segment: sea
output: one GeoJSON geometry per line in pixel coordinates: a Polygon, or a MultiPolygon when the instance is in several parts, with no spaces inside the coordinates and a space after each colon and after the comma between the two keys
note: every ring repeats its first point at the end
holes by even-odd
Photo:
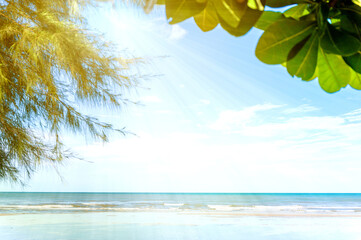
{"type": "Polygon", "coordinates": [[[161,240],[183,240],[187,239],[194,240],[235,240],[239,239],[252,240],[272,240],[317,239],[338,240],[342,239],[361,240],[361,194],[294,193],[290,194],[280,193],[128,193],[54,193],[0,192],[0,240],[74,240],[78,239],[91,240],[161,240]]]}

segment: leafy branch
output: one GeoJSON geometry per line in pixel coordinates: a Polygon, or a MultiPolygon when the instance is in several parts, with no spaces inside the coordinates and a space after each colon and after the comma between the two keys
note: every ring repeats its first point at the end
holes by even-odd
{"type": "Polygon", "coordinates": [[[119,57],[115,47],[111,43],[104,41],[101,36],[88,31],[86,21],[77,10],[93,1],[87,0],[55,0],[49,1],[27,0],[5,0],[0,2],[0,157],[0,180],[5,179],[21,182],[40,166],[46,163],[56,165],[66,159],[76,157],[63,143],[61,136],[65,130],[82,134],[93,139],[108,141],[109,134],[113,132],[128,133],[123,129],[115,129],[111,124],[102,122],[98,119],[81,112],[81,105],[85,104],[95,107],[99,106],[118,109],[129,101],[121,93],[126,89],[131,88],[137,85],[138,76],[132,76],[132,71],[127,67],[137,62],[135,58],[128,60],[119,57]]]}
{"type": "Polygon", "coordinates": [[[264,31],[258,42],[256,49],[256,55],[258,59],[267,64],[281,64],[286,67],[289,74],[300,78],[306,82],[317,78],[321,88],[330,93],[335,92],[349,85],[355,89],[361,90],[361,41],[361,0],[355,0],[166,0],[150,1],[146,0],[143,4],[149,10],[155,4],[165,5],[166,15],[170,24],[176,24],[192,17],[201,30],[205,32],[210,31],[219,25],[230,34],[238,37],[244,35],[254,27],[264,31]],[[275,11],[275,8],[286,8],[283,12],[275,11]]]}

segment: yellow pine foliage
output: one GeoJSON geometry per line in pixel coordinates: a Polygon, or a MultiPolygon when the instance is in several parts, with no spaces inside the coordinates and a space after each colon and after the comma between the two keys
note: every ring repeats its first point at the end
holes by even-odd
{"type": "Polygon", "coordinates": [[[133,87],[137,80],[130,76],[125,65],[126,61],[115,54],[116,50],[110,43],[103,41],[102,37],[87,30],[86,22],[80,13],[82,8],[91,3],[79,0],[6,0],[0,2],[0,179],[21,181],[24,171],[28,177],[41,163],[46,162],[56,163],[73,156],[71,152],[65,149],[59,135],[65,130],[92,136],[94,138],[106,141],[109,131],[114,130],[110,124],[100,122],[95,118],[82,114],[77,106],[81,103],[106,107],[118,107],[127,101],[120,93],[126,88],[133,87]]]}

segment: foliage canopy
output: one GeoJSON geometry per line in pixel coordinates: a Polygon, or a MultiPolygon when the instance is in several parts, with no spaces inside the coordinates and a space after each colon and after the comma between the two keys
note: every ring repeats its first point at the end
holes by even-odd
{"type": "Polygon", "coordinates": [[[281,64],[286,67],[289,74],[308,81],[318,78],[319,85],[327,92],[335,92],[348,85],[361,91],[361,0],[355,0],[157,0],[147,0],[143,3],[146,11],[150,10],[154,4],[164,4],[167,18],[170,24],[175,24],[192,17],[202,31],[210,31],[219,25],[230,34],[236,36],[245,35],[253,26],[264,31],[258,42],[256,49],[256,55],[258,59],[267,64],[281,64]],[[276,8],[284,8],[284,12],[272,11],[276,8]]]}
{"type": "Polygon", "coordinates": [[[120,93],[126,88],[133,87],[136,83],[127,70],[127,60],[118,58],[116,49],[98,35],[87,30],[86,22],[77,9],[82,8],[86,2],[78,0],[54,0],[50,1],[36,0],[5,0],[0,2],[0,158],[0,179],[22,180],[22,171],[30,175],[43,161],[55,163],[74,155],[64,147],[60,134],[64,130],[85,134],[94,138],[106,141],[109,131],[114,129],[110,124],[104,123],[93,117],[80,113],[79,104],[113,107],[117,108],[127,101],[120,93]]]}

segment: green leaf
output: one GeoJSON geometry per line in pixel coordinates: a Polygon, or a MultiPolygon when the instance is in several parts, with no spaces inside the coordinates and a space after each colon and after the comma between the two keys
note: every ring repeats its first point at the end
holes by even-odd
{"type": "Polygon", "coordinates": [[[361,6],[355,5],[351,6],[348,6],[346,9],[356,13],[359,14],[361,14],[361,6]]]}
{"type": "Polygon", "coordinates": [[[256,49],[256,55],[258,59],[265,63],[270,64],[280,64],[286,61],[289,53],[292,48],[298,43],[311,34],[315,27],[315,22],[311,21],[299,21],[292,19],[283,19],[285,20],[280,20],[268,27],[259,40],[256,49]]]}
{"type": "Polygon", "coordinates": [[[329,16],[330,12],[330,8],[329,5],[324,2],[321,2],[316,9],[316,17],[319,31],[323,33],[327,27],[328,23],[329,16]]]}
{"type": "Polygon", "coordinates": [[[321,46],[326,52],[340,55],[344,56],[348,56],[354,54],[361,49],[361,42],[356,38],[346,32],[338,30],[334,27],[332,25],[328,24],[325,30],[325,32],[321,40],[321,46]]]}
{"type": "Polygon", "coordinates": [[[265,10],[255,25],[256,28],[263,30],[267,29],[270,25],[277,21],[281,19],[284,19],[284,15],[280,12],[266,11],[265,10]]]}
{"type": "Polygon", "coordinates": [[[205,32],[212,30],[217,26],[219,22],[216,11],[214,7],[213,2],[208,2],[207,6],[206,7],[202,12],[198,14],[193,17],[196,23],[201,30],[205,32]]]}
{"type": "MultiPolygon", "coordinates": [[[[311,36],[311,34],[309,35],[301,41],[294,46],[289,52],[289,53],[287,57],[287,61],[289,61],[297,55],[298,53],[303,47],[310,38],[311,36]]],[[[287,67],[287,64],[284,66],[287,67]]]]}
{"type": "Polygon", "coordinates": [[[338,91],[342,88],[347,86],[351,79],[351,69],[346,65],[341,56],[333,54],[328,54],[321,48],[319,48],[318,59],[317,68],[318,66],[318,77],[319,83],[322,89],[330,93],[338,91]]]}
{"type": "Polygon", "coordinates": [[[267,0],[266,3],[267,6],[274,8],[284,7],[290,5],[302,3],[304,3],[307,1],[303,0],[267,0]]]}
{"type": "Polygon", "coordinates": [[[265,0],[248,0],[247,5],[250,8],[255,10],[262,11],[264,10],[265,2],[265,0]]]}
{"type": "Polygon", "coordinates": [[[343,58],[347,65],[348,65],[355,71],[359,73],[361,73],[361,52],[359,52],[355,54],[347,57],[343,57],[343,58]]]}
{"type": "Polygon", "coordinates": [[[200,3],[195,0],[167,0],[165,1],[166,7],[166,16],[168,20],[170,20],[170,24],[175,24],[183,21],[199,13],[205,8],[206,4],[204,1],[204,3],[200,3]]]}
{"type": "Polygon", "coordinates": [[[236,28],[239,24],[243,15],[245,12],[247,8],[247,1],[238,2],[237,0],[214,0],[214,5],[216,9],[218,16],[218,18],[223,20],[226,24],[233,28],[236,28]]]}
{"type": "Polygon", "coordinates": [[[340,21],[341,19],[340,25],[341,29],[347,31],[347,32],[352,34],[360,39],[361,39],[361,15],[355,14],[353,12],[345,11],[346,12],[342,15],[340,21]]]}
{"type": "Polygon", "coordinates": [[[308,4],[300,4],[296,6],[291,8],[284,12],[284,16],[287,17],[293,18],[297,20],[298,20],[302,17],[310,13],[309,12],[307,9],[308,8],[308,4]]]}
{"type": "Polygon", "coordinates": [[[352,1],[354,4],[359,6],[360,8],[361,6],[361,0],[352,0],[352,1]]]}
{"type": "Polygon", "coordinates": [[[317,32],[315,31],[302,48],[297,54],[295,54],[297,55],[287,62],[287,71],[288,71],[290,75],[295,76],[294,75],[303,79],[303,80],[307,80],[309,79],[314,75],[317,64],[317,59],[319,43],[319,38],[317,32]]]}
{"type": "Polygon", "coordinates": [[[361,90],[361,74],[357,73],[353,71],[352,70],[351,79],[349,83],[350,86],[355,89],[360,90],[361,90]]]}
{"type": "Polygon", "coordinates": [[[315,72],[314,73],[310,78],[306,79],[301,79],[304,81],[311,81],[318,77],[318,67],[316,65],[315,69],[315,72]]]}
{"type": "Polygon", "coordinates": [[[229,33],[234,36],[241,36],[247,33],[255,24],[262,14],[263,13],[262,11],[254,10],[250,8],[247,8],[244,15],[241,20],[237,27],[234,28],[230,26],[224,21],[220,19],[219,18],[221,26],[229,33]]]}
{"type": "Polygon", "coordinates": [[[317,17],[315,12],[313,12],[304,16],[299,19],[301,21],[317,21],[317,17]]]}

